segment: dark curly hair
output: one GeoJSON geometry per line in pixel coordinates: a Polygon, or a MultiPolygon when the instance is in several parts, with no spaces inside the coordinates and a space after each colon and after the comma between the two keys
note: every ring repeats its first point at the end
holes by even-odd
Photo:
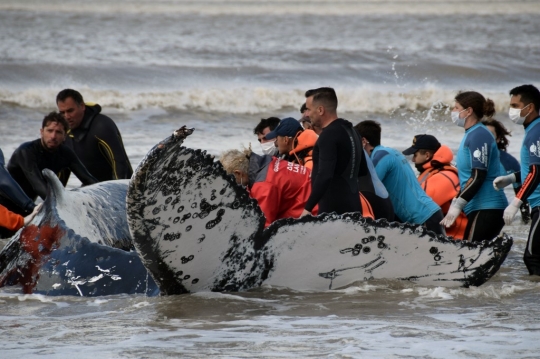
{"type": "Polygon", "coordinates": [[[496,134],[496,140],[498,149],[505,151],[509,144],[509,139],[505,136],[511,136],[511,132],[498,120],[491,118],[489,118],[482,121],[483,124],[487,126],[493,126],[495,130],[496,134]]]}

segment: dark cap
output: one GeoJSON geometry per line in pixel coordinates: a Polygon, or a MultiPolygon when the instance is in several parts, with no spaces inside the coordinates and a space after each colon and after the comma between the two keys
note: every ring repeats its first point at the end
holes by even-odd
{"type": "Polygon", "coordinates": [[[281,120],[278,126],[272,131],[265,135],[265,139],[270,140],[274,139],[278,136],[282,136],[293,137],[295,136],[297,132],[303,129],[299,121],[293,118],[289,117],[281,120]]]}
{"type": "Polygon", "coordinates": [[[434,136],[427,134],[419,134],[414,137],[412,146],[402,152],[405,155],[410,155],[421,149],[424,150],[431,150],[436,151],[442,146],[439,142],[434,136]]]}

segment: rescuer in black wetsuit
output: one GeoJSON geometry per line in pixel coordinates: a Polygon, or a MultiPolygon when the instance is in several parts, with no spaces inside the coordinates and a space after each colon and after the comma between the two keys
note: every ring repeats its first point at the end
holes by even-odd
{"type": "Polygon", "coordinates": [[[64,89],[57,95],[56,102],[60,113],[68,122],[70,126],[66,143],[76,154],[91,174],[100,181],[127,179],[131,178],[133,171],[123,144],[121,134],[112,119],[100,113],[101,109],[99,105],[88,105],[84,103],[82,96],[79,92],[71,89],[64,89]]]}
{"type": "Polygon", "coordinates": [[[335,212],[339,214],[350,212],[362,212],[359,196],[358,179],[362,155],[362,146],[359,138],[350,122],[337,117],[337,98],[335,92],[332,88],[320,88],[306,91],[306,102],[307,112],[312,124],[323,129],[314,147],[313,154],[312,191],[302,215],[310,214],[315,205],[319,204],[319,213],[326,213],[335,212]]]}
{"type": "Polygon", "coordinates": [[[65,175],[66,171],[72,171],[82,183],[84,186],[98,182],[87,170],[71,149],[63,144],[66,136],[66,132],[69,126],[66,120],[59,113],[53,112],[44,117],[41,130],[41,138],[36,140],[24,143],[15,150],[7,166],[7,170],[13,178],[20,186],[30,199],[35,200],[39,194],[42,199],[46,199],[47,189],[46,182],[42,174],[42,170],[46,168],[51,170],[58,175],[61,182],[65,186],[69,177],[65,175]]]}

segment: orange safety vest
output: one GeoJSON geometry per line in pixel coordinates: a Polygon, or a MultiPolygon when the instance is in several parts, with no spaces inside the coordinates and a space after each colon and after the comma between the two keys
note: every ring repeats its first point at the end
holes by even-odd
{"type": "Polygon", "coordinates": [[[360,198],[362,209],[362,216],[368,218],[375,219],[375,216],[372,208],[369,202],[360,191],[360,198]]]}
{"type": "Polygon", "coordinates": [[[313,166],[312,156],[313,148],[318,138],[318,136],[313,130],[308,129],[301,131],[299,131],[293,139],[293,143],[297,140],[297,144],[289,153],[290,155],[294,155],[298,163],[311,170],[312,170],[313,166]],[[309,149],[309,150],[304,158],[300,159],[296,153],[309,149]]]}
{"type": "MultiPolygon", "coordinates": [[[[459,193],[460,189],[458,173],[457,168],[448,164],[452,161],[453,157],[452,151],[446,146],[442,145],[434,155],[432,160],[424,165],[425,171],[418,176],[418,181],[422,188],[434,202],[439,205],[444,215],[448,212],[452,199],[459,193]],[[444,164],[442,167],[434,168],[431,162],[436,161],[444,164]]],[[[446,229],[447,235],[459,239],[463,239],[467,223],[467,217],[462,211],[452,226],[446,229]]]]}

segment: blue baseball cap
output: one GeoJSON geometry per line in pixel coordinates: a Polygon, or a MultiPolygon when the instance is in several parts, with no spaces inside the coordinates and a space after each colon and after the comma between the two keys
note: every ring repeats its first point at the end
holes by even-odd
{"type": "Polygon", "coordinates": [[[282,136],[293,137],[297,134],[298,131],[303,130],[303,128],[299,121],[291,117],[287,117],[289,118],[282,119],[277,127],[272,131],[265,135],[265,139],[270,140],[274,139],[278,136],[282,136]]]}
{"type": "Polygon", "coordinates": [[[441,146],[438,140],[433,135],[425,134],[417,134],[413,139],[412,146],[401,152],[405,155],[409,155],[413,154],[417,151],[422,149],[423,150],[430,150],[437,151],[441,146]]]}

